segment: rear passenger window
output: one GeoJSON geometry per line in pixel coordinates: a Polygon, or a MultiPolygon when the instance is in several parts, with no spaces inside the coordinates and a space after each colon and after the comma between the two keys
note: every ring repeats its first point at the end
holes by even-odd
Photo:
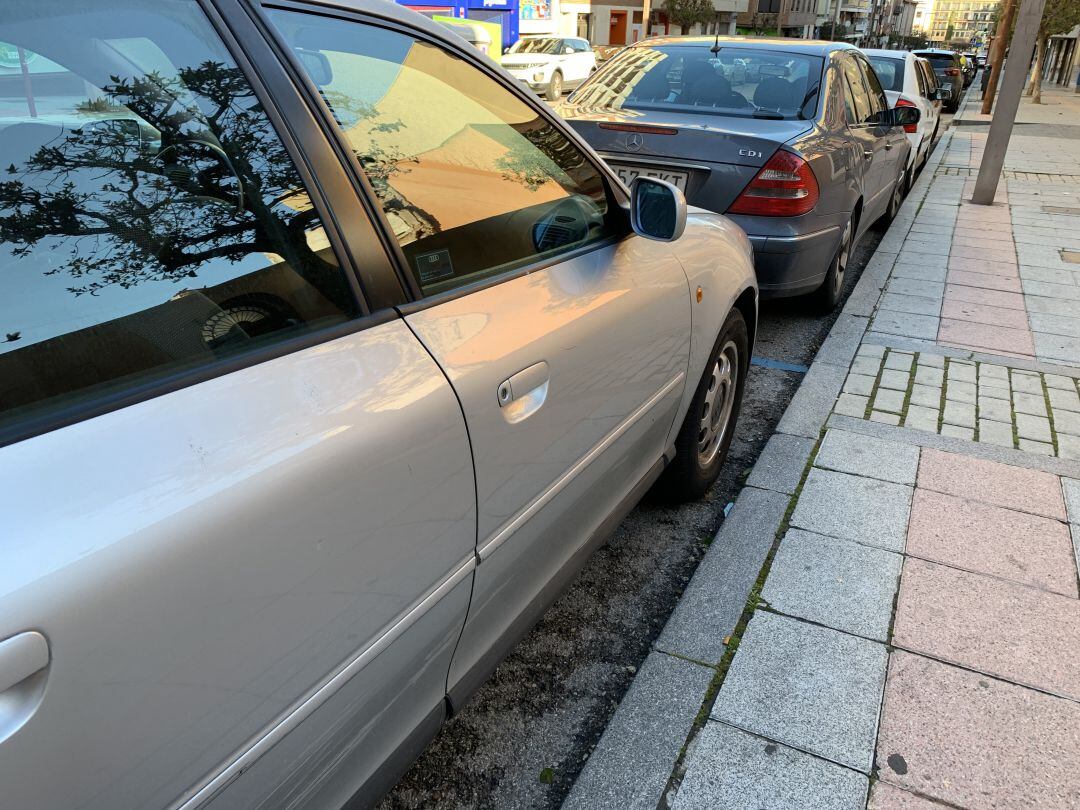
{"type": "Polygon", "coordinates": [[[123,5],[59,0],[45,4],[0,4],[0,49],[14,57],[0,65],[0,384],[0,423],[73,405],[90,396],[129,388],[343,321],[355,315],[354,300],[295,167],[247,81],[195,4],[184,0],[127,0],[123,5]]]}
{"type": "Polygon", "coordinates": [[[845,59],[841,62],[845,76],[846,94],[846,103],[850,124],[859,125],[866,121],[871,112],[870,100],[864,85],[859,67],[851,59],[845,59]]]}
{"type": "Polygon", "coordinates": [[[888,109],[887,99],[881,84],[875,72],[868,62],[863,59],[857,59],[867,89],[871,107],[871,114],[877,113],[888,109]]]}
{"type": "Polygon", "coordinates": [[[421,290],[426,294],[441,292],[606,238],[623,228],[610,211],[606,187],[597,169],[561,131],[511,91],[464,60],[435,45],[374,26],[299,13],[270,10],[271,17],[317,87],[367,175],[421,290]]]}

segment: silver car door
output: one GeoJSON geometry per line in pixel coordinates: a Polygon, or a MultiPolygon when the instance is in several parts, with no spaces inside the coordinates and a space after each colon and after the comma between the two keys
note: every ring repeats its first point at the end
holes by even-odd
{"type": "Polygon", "coordinates": [[[442,42],[358,22],[304,20],[292,13],[271,14],[290,45],[323,54],[334,67],[334,77],[321,88],[382,202],[423,299],[407,309],[407,322],[448,375],[466,415],[476,465],[479,564],[469,616],[451,671],[451,686],[480,678],[521,618],[605,519],[662,460],[688,368],[690,302],[686,276],[668,245],[627,237],[627,226],[596,166],[547,114],[442,42]]]}
{"type": "MultiPolygon", "coordinates": [[[[33,70],[33,106],[10,105],[0,124],[6,206],[0,209],[0,316],[9,337],[0,350],[0,661],[0,806],[40,810],[193,807],[214,795],[214,807],[285,806],[302,796],[318,807],[340,803],[416,728],[442,717],[449,659],[464,620],[474,564],[475,492],[464,418],[445,376],[393,309],[366,316],[341,265],[338,231],[324,229],[326,203],[294,160],[295,142],[279,136],[251,84],[197,4],[134,0],[93,4],[71,1],[0,6],[0,28],[33,70]]],[[[335,201],[335,213],[379,244],[359,202],[335,201]]]]}

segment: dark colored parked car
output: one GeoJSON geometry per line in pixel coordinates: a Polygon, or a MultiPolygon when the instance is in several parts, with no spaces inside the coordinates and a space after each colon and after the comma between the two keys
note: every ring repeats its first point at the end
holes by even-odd
{"type": "Polygon", "coordinates": [[[918,122],[917,108],[891,109],[878,79],[862,52],[844,43],[775,39],[684,37],[651,39],[628,48],[583,85],[558,109],[628,183],[642,175],[660,178],[681,187],[691,204],[730,216],[747,232],[753,245],[758,279],[763,296],[814,295],[821,306],[831,308],[838,302],[849,252],[866,228],[880,218],[892,219],[906,192],[909,145],[902,124],[918,122]]]}
{"type": "Polygon", "coordinates": [[[963,91],[967,83],[959,54],[952,51],[940,49],[915,50],[915,54],[928,60],[932,66],[940,87],[944,92],[943,100],[944,104],[944,110],[949,113],[955,113],[959,106],[963,91]]]}

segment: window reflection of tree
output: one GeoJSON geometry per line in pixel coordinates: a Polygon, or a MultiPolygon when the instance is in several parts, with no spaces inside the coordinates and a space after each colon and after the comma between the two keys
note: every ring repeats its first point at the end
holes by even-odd
{"type": "Polygon", "coordinates": [[[8,166],[0,179],[0,242],[7,243],[16,258],[31,256],[38,248],[66,253],[66,259],[45,272],[52,274],[66,273],[74,280],[70,290],[75,295],[94,295],[107,286],[129,288],[147,281],[176,281],[196,277],[201,266],[214,261],[238,262],[254,253],[276,255],[344,310],[351,310],[349,292],[329,250],[315,251],[308,245],[308,231],[321,226],[315,209],[296,200],[305,198],[297,171],[240,70],[210,60],[197,66],[180,68],[173,77],[154,73],[131,79],[112,76],[102,98],[84,101],[83,110],[128,110],[159,133],[160,144],[150,143],[143,132],[135,139],[127,126],[82,126],[40,146],[21,166],[8,166]]]}

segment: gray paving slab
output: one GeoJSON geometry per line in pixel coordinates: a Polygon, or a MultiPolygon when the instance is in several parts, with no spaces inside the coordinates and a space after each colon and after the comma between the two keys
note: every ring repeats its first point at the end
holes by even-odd
{"type": "Polygon", "coordinates": [[[815,459],[815,466],[827,469],[903,484],[915,485],[919,459],[919,447],[911,445],[879,439],[861,434],[838,430],[829,430],[815,459]]]}
{"type": "Polygon", "coordinates": [[[898,584],[903,558],[898,554],[844,540],[822,536],[792,528],[787,532],[774,558],[762,595],[769,607],[778,612],[805,619],[839,630],[884,642],[887,638],[894,598],[898,584]]]}
{"type": "Polygon", "coordinates": [[[654,651],[646,659],[605,730],[599,743],[575,782],[562,807],[566,810],[594,810],[598,808],[654,810],[662,796],[682,747],[697,715],[716,670],[654,651]]]}
{"type": "Polygon", "coordinates": [[[710,664],[719,663],[724,653],[723,639],[732,633],[744,608],[750,589],[756,580],[788,506],[791,497],[782,493],[745,487],[702,560],[677,606],[654,645],[658,649],[710,664]]]}
{"type": "Polygon", "coordinates": [[[861,771],[870,772],[887,660],[886,646],[875,642],[760,610],[751,618],[712,711],[713,718],[861,771]]]}
{"type": "Polygon", "coordinates": [[[865,807],[868,785],[868,777],[849,769],[714,721],[709,721],[687,754],[688,767],[673,804],[674,810],[695,810],[702,807],[711,810],[757,810],[762,807],[771,810],[860,810],[865,807]]]}
{"type": "Polygon", "coordinates": [[[903,552],[913,487],[843,473],[815,468],[810,472],[791,520],[792,526],[820,534],[852,540],[891,551],[903,552]]]}
{"type": "Polygon", "coordinates": [[[1068,517],[1070,522],[1076,524],[1080,524],[1080,480],[1063,476],[1062,481],[1062,486],[1068,517]]]}
{"type": "Polygon", "coordinates": [[[894,292],[887,292],[881,298],[879,309],[914,314],[936,316],[940,314],[942,303],[941,299],[929,297],[910,295],[894,292]]]}
{"type": "Polygon", "coordinates": [[[807,437],[793,436],[778,433],[772,436],[759,456],[747,481],[748,486],[790,494],[796,490],[815,441],[807,437]]]}
{"type": "Polygon", "coordinates": [[[880,310],[875,315],[872,323],[874,331],[882,333],[932,340],[936,338],[939,326],[939,319],[935,316],[921,315],[880,310]]]}
{"type": "Polygon", "coordinates": [[[776,428],[780,432],[817,439],[822,425],[831,411],[846,377],[847,367],[826,363],[813,363],[776,428]]]}
{"type": "Polygon", "coordinates": [[[827,337],[815,357],[815,362],[831,363],[839,365],[847,365],[855,355],[869,322],[868,317],[860,317],[846,313],[842,313],[834,324],[827,337]]]}

